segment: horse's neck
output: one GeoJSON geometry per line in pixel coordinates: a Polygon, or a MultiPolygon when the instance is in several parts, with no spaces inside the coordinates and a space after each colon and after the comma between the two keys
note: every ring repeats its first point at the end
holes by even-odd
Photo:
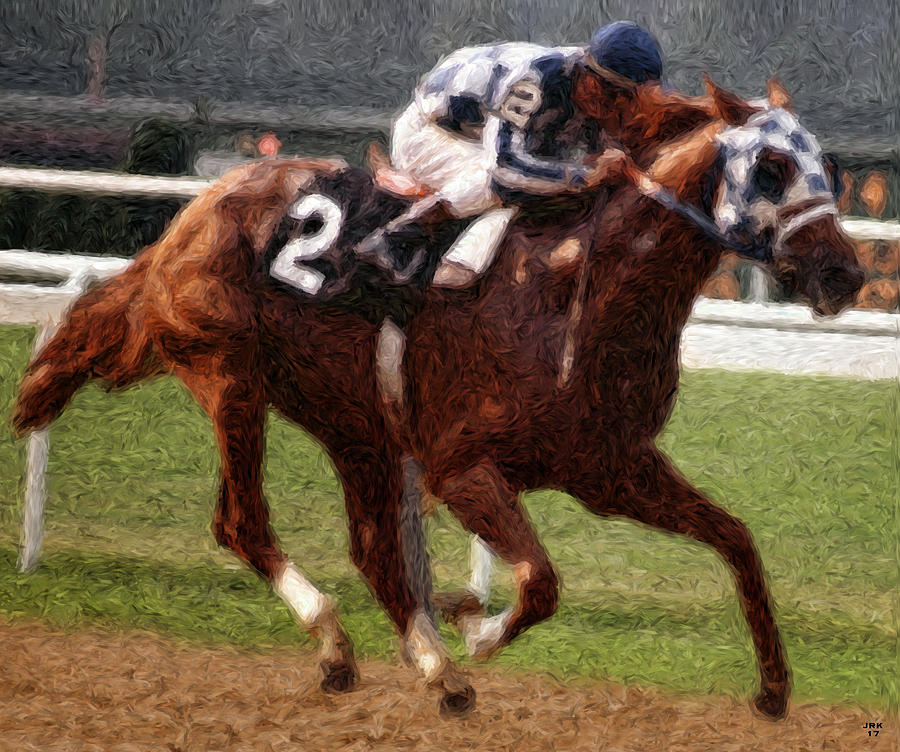
{"type": "Polygon", "coordinates": [[[465,340],[465,350],[477,338],[483,357],[503,363],[515,372],[540,378],[544,368],[557,372],[561,384],[574,375],[564,361],[571,354],[575,368],[590,368],[590,363],[603,360],[611,344],[626,350],[638,347],[673,348],[704,280],[715,267],[719,254],[702,236],[655,204],[631,191],[618,191],[601,211],[566,222],[533,227],[517,223],[510,228],[496,264],[479,287],[465,294],[432,290],[432,304],[425,306],[416,337],[425,336],[432,327],[443,329],[442,322],[453,319],[463,339],[451,333],[444,344],[451,351],[465,340]]]}
{"type": "Polygon", "coordinates": [[[674,350],[703,284],[717,265],[721,251],[695,228],[645,198],[620,194],[607,206],[592,248],[592,262],[579,344],[584,362],[601,359],[610,346],[674,350]]]}

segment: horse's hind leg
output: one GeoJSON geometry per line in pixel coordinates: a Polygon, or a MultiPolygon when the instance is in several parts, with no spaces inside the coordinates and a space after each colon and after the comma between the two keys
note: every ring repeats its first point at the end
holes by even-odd
{"type": "Polygon", "coordinates": [[[213,527],[215,538],[219,544],[227,547],[269,581],[276,593],[285,601],[295,618],[315,638],[319,638],[323,688],[327,691],[346,691],[355,685],[358,673],[350,642],[340,622],[332,599],[318,591],[302,574],[283,552],[269,523],[269,510],[262,493],[262,464],[265,438],[266,404],[262,387],[254,379],[223,375],[207,376],[176,369],[177,373],[212,418],[221,454],[221,485],[213,527]]]}
{"type": "Polygon", "coordinates": [[[436,592],[433,596],[433,603],[447,622],[459,626],[463,618],[483,614],[489,600],[494,560],[494,554],[478,535],[470,535],[470,557],[469,561],[470,575],[469,581],[464,589],[436,592]]]}
{"type": "Polygon", "coordinates": [[[494,617],[485,617],[478,613],[462,615],[458,621],[470,654],[477,657],[486,657],[505,645],[530,626],[551,616],[557,608],[559,591],[558,576],[529,521],[520,502],[518,491],[511,486],[492,462],[485,460],[464,472],[447,478],[436,486],[436,491],[467,530],[478,535],[492,551],[514,568],[519,588],[517,605],[494,617]]]}
{"type": "Polygon", "coordinates": [[[693,538],[714,547],[731,566],[754,642],[761,675],[761,690],[754,702],[757,709],[769,718],[781,718],[786,713],[790,679],[782,644],[772,612],[771,599],[758,553],[746,525],[717,506],[689,484],[655,447],[648,447],[615,476],[604,469],[595,476],[570,485],[568,490],[597,514],[623,515],[654,527],[693,538]]]}

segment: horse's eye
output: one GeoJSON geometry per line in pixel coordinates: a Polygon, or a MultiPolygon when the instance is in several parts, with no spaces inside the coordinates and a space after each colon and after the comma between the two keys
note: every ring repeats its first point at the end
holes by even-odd
{"type": "Polygon", "coordinates": [[[784,155],[770,154],[763,157],[758,163],[751,179],[750,191],[751,197],[761,197],[775,204],[781,201],[793,175],[793,161],[784,155]]]}

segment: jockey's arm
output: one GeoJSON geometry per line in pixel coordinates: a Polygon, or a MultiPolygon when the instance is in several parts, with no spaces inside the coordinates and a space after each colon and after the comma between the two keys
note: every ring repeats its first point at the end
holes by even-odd
{"type": "Polygon", "coordinates": [[[501,126],[498,141],[497,163],[493,173],[494,180],[503,187],[533,195],[554,195],[577,192],[598,186],[605,182],[618,179],[622,174],[621,167],[627,158],[619,150],[609,150],[598,158],[594,167],[589,167],[580,162],[540,158],[528,153],[525,144],[525,132],[506,120],[501,126]]]}

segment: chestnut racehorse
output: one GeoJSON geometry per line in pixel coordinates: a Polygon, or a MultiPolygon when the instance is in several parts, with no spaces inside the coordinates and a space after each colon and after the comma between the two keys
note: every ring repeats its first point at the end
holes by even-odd
{"type": "MultiPolygon", "coordinates": [[[[266,409],[270,405],[321,440],[342,480],[350,529],[351,555],[404,638],[404,648],[430,682],[442,688],[445,709],[466,709],[475,698],[470,686],[451,662],[406,575],[400,526],[401,458],[409,452],[426,466],[428,484],[467,528],[516,569],[520,593],[515,607],[495,618],[472,615],[461,622],[471,652],[487,656],[557,608],[558,576],[519,504],[523,490],[544,487],[565,489],[596,514],[623,516],[706,542],[731,564],[756,648],[762,681],[755,707],[772,718],[785,714],[790,679],[759,558],[747,528],[691,486],[653,444],[670,411],[678,384],[678,340],[695,298],[723,252],[723,236],[667,207],[627,182],[605,195],[563,201],[550,216],[545,205],[522,210],[493,268],[472,291],[428,291],[408,327],[404,370],[408,387],[398,428],[386,415],[373,374],[377,329],[352,311],[304,304],[268,276],[280,227],[300,197],[329,195],[343,207],[342,231],[359,237],[402,209],[402,202],[378,192],[367,174],[322,160],[270,161],[234,171],[184,209],[158,243],[144,251],[126,272],[86,293],[25,373],[14,418],[18,432],[49,424],[82,383],[95,377],[118,387],[163,371],[177,374],[212,418],[221,451],[222,482],[214,525],[215,536],[272,583],[302,624],[321,637],[325,688],[344,689],[353,684],[357,667],[333,604],[305,579],[277,544],[260,487],[266,409]]],[[[602,98],[612,96],[632,110],[622,140],[653,179],[699,216],[718,221],[717,204],[730,162],[718,139],[765,111],[711,85],[710,97],[691,99],[653,87],[612,86],[599,92],[583,77],[580,96],[597,99],[596,118],[607,117],[602,98]]],[[[741,238],[773,240],[765,265],[823,312],[833,313],[850,303],[863,280],[852,247],[821,201],[813,205],[787,205],[771,213],[769,226],[738,216],[741,238]]]]}

